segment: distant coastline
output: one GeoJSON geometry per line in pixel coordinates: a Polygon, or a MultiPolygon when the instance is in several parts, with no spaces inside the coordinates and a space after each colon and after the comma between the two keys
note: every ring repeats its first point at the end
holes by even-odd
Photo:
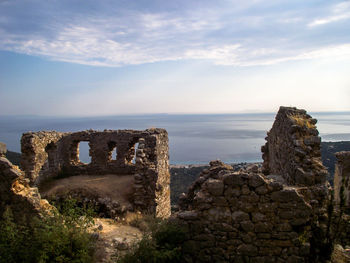
{"type": "MultiPolygon", "coordinates": [[[[274,113],[236,113],[232,114],[154,114],[84,117],[59,117],[37,116],[0,116],[0,141],[6,143],[9,150],[20,153],[20,140],[23,133],[30,131],[53,130],[65,132],[70,131],[115,129],[127,129],[142,130],[152,127],[164,128],[168,131],[170,164],[175,165],[204,165],[214,159],[219,159],[226,163],[257,162],[262,162],[260,148],[265,142],[266,132],[270,129],[275,117],[274,113]]],[[[320,112],[311,114],[318,120],[317,126],[323,141],[350,141],[350,112],[320,112]]],[[[89,162],[89,147],[81,145],[80,152],[82,161],[89,162]]]]}

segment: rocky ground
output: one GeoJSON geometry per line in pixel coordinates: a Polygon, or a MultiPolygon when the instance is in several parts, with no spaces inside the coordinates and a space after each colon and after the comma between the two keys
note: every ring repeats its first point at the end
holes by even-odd
{"type": "Polygon", "coordinates": [[[107,263],[111,262],[126,253],[136,243],[141,240],[142,236],[142,232],[137,228],[129,225],[125,223],[121,223],[116,221],[112,219],[100,218],[95,218],[95,225],[94,227],[95,231],[93,234],[97,236],[97,241],[95,257],[95,263],[107,263]]]}

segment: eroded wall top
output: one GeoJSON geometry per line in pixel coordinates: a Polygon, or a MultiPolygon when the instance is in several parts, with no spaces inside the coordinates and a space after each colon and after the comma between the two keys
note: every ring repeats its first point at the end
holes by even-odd
{"type": "Polygon", "coordinates": [[[319,133],[316,127],[317,120],[308,115],[305,110],[298,109],[293,107],[280,107],[274,123],[266,138],[266,143],[262,148],[263,156],[263,172],[266,174],[277,174],[283,176],[289,184],[304,185],[309,186],[326,182],[327,169],[322,165],[320,147],[321,139],[318,135],[319,133]]]}

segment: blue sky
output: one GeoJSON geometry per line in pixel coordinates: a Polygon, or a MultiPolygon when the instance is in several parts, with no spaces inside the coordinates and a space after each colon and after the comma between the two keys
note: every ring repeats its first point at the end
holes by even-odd
{"type": "Polygon", "coordinates": [[[350,1],[285,1],[265,0],[245,1],[233,0],[139,1],[117,0],[113,1],[67,0],[52,1],[0,0],[0,115],[50,115],[78,116],[153,113],[219,113],[276,111],[279,105],[295,106],[312,111],[350,111],[350,1]]]}

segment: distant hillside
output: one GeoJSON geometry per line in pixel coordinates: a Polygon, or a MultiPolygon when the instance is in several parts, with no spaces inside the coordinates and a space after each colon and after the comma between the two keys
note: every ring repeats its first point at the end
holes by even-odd
{"type": "Polygon", "coordinates": [[[16,152],[8,151],[7,150],[6,157],[7,159],[12,162],[12,164],[19,166],[20,166],[20,162],[21,154],[16,152]]]}
{"type": "Polygon", "coordinates": [[[322,163],[327,167],[329,172],[329,176],[328,180],[333,186],[333,179],[335,167],[336,158],[334,154],[337,152],[344,151],[350,151],[350,141],[342,141],[340,142],[322,142],[321,145],[322,163]]]}
{"type": "Polygon", "coordinates": [[[210,166],[201,166],[193,167],[189,166],[185,166],[183,167],[172,167],[170,168],[171,178],[171,186],[170,184],[171,192],[171,202],[172,204],[176,204],[181,193],[186,192],[190,185],[198,178],[200,173],[205,169],[209,167],[210,166]]]}

